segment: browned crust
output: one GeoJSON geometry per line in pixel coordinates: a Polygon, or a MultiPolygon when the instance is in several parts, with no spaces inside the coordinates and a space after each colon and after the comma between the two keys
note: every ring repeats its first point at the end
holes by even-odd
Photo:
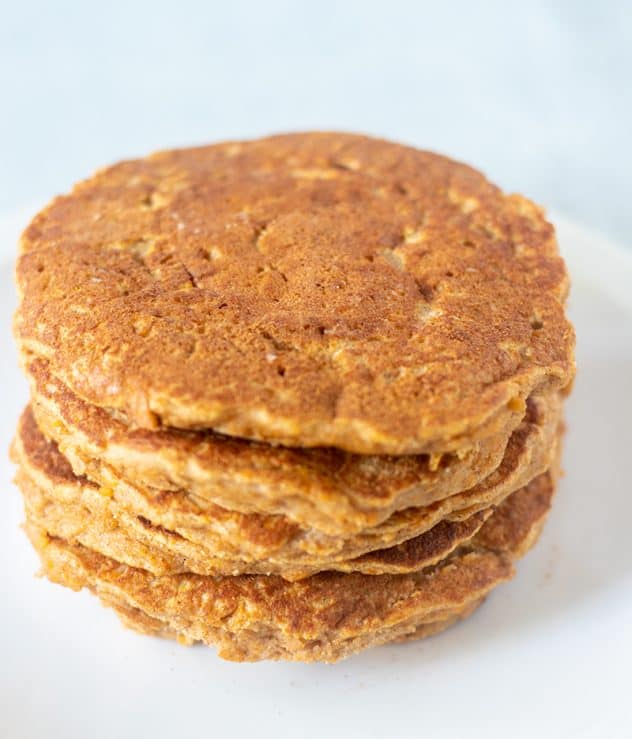
{"type": "Polygon", "coordinates": [[[52,495],[40,488],[24,472],[18,471],[16,482],[21,491],[29,519],[53,536],[77,542],[99,553],[134,567],[141,568],[156,575],[175,574],[190,572],[203,575],[278,574],[289,580],[297,580],[324,570],[377,574],[410,572],[439,562],[460,545],[473,537],[492,513],[492,508],[475,513],[463,521],[442,521],[425,533],[392,547],[373,551],[355,558],[322,558],[318,561],[288,560],[243,559],[231,552],[210,550],[185,538],[179,533],[153,525],[145,519],[122,510],[98,494],[86,495],[86,489],[78,486],[55,487],[52,495]]]}
{"type": "MultiPolygon", "coordinates": [[[[50,375],[44,362],[33,362],[29,367],[34,415],[45,434],[57,442],[77,473],[85,474],[106,488],[137,497],[151,498],[142,515],[154,521],[155,514],[150,511],[160,489],[164,503],[172,509],[181,504],[193,515],[196,510],[222,515],[217,507],[249,514],[269,514],[297,524],[293,532],[284,525],[282,536],[298,535],[302,529],[318,530],[327,537],[346,538],[385,523],[399,510],[423,506],[447,516],[447,508],[470,506],[483,491],[487,501],[513,490],[548,468],[561,411],[561,398],[556,393],[528,398],[526,409],[507,432],[490,443],[477,443],[462,457],[447,454],[433,462],[426,457],[383,458],[348,454],[333,449],[303,450],[276,447],[200,432],[131,430],[102,410],[84,403],[50,375]],[[454,506],[438,502],[451,497],[454,506]],[[454,497],[469,490],[466,497],[454,497]]],[[[258,522],[251,530],[252,537],[274,538],[281,519],[262,529],[262,519],[242,519],[242,527],[250,520],[258,522]]]]}
{"type": "Polygon", "coordinates": [[[553,229],[536,206],[520,196],[505,196],[473,169],[434,154],[361,136],[311,133],[167,152],[105,169],[44,209],[25,230],[16,274],[21,300],[14,327],[24,356],[39,356],[51,362],[52,371],[86,401],[119,411],[137,426],[211,427],[224,433],[298,446],[333,446],[359,453],[400,454],[450,451],[504,429],[516,407],[536,389],[565,387],[573,375],[573,332],[563,313],[568,277],[557,251],[553,229]]]}
{"type": "Polygon", "coordinates": [[[213,578],[189,575],[157,577],[101,556],[82,546],[49,536],[32,523],[27,523],[27,531],[42,561],[44,572],[51,580],[75,589],[87,587],[97,593],[106,603],[114,601],[138,610],[157,623],[163,623],[163,632],[175,632],[185,642],[203,641],[218,646],[220,656],[234,660],[281,659],[334,661],[364,648],[386,642],[414,631],[419,624],[438,619],[481,599],[493,586],[511,577],[512,567],[508,557],[488,552],[474,552],[463,555],[430,571],[411,574],[374,576],[325,573],[293,583],[271,576],[245,576],[230,578],[213,578]]]}
{"type": "MultiPolygon", "coordinates": [[[[279,506],[286,510],[294,503],[318,510],[306,510],[311,525],[318,526],[319,515],[348,520],[357,516],[359,520],[410,505],[424,505],[472,487],[496,469],[502,460],[509,437],[524,418],[524,412],[515,412],[510,425],[496,436],[477,442],[457,454],[392,456],[358,455],[331,448],[304,449],[273,446],[204,431],[185,432],[167,428],[158,430],[132,429],[108,412],[82,400],[51,374],[47,361],[37,360],[24,367],[31,386],[32,401],[40,426],[65,449],[72,459],[83,459],[87,468],[96,457],[132,481],[163,489],[185,489],[194,497],[221,497],[230,507],[247,505],[248,501],[279,498],[279,506]]],[[[547,397],[536,402],[547,403],[547,397]]]]}
{"type": "MultiPolygon", "coordinates": [[[[372,573],[409,571],[439,561],[462,542],[475,534],[491,512],[492,506],[543,470],[533,467],[524,452],[510,457],[489,484],[427,507],[408,509],[395,514],[379,526],[341,538],[329,537],[310,529],[300,529],[283,517],[240,513],[213,506],[201,511],[188,501],[184,490],[166,495],[159,491],[146,491],[121,483],[109,488],[100,487],[86,478],[75,478],[54,442],[44,439],[28,407],[20,421],[13,452],[15,461],[20,465],[17,481],[24,493],[31,518],[53,535],[76,540],[95,550],[131,565],[141,567],[156,574],[191,571],[201,574],[277,573],[288,579],[297,579],[324,569],[372,573]]],[[[544,447],[549,459],[556,447],[553,436],[544,447]]]]}
{"type": "Polygon", "coordinates": [[[189,574],[156,577],[143,570],[124,565],[80,545],[52,536],[28,518],[26,529],[41,558],[45,574],[54,581],[77,590],[86,586],[125,615],[124,621],[145,632],[176,636],[187,644],[197,641],[218,645],[220,657],[235,660],[279,659],[335,661],[361,649],[412,636],[428,624],[450,619],[474,607],[496,585],[512,576],[512,560],[521,555],[535,542],[549,508],[554,489],[552,476],[544,476],[508,498],[484,525],[479,534],[439,564],[409,574],[378,575],[323,573],[292,583],[274,576],[207,577],[189,574]]]}
{"type": "MultiPolygon", "coordinates": [[[[482,603],[484,598],[460,608],[448,609],[432,615],[428,621],[412,621],[397,628],[391,628],[387,633],[376,637],[371,644],[369,635],[360,640],[356,638],[353,643],[353,650],[358,651],[359,641],[364,642],[364,647],[421,640],[438,634],[471,615],[482,603]]],[[[101,596],[102,605],[112,608],[126,627],[146,635],[177,639],[180,644],[191,645],[186,637],[163,621],[149,616],[141,610],[128,605],[108,596],[101,596]]],[[[349,655],[349,647],[342,653],[331,649],[332,658],[323,661],[336,661],[349,655]]],[[[233,647],[222,656],[227,659],[234,658],[228,655],[235,653],[242,657],[243,646],[239,652],[233,647]]],[[[247,659],[252,662],[252,653],[249,648],[247,659]]],[[[285,658],[281,652],[279,659],[285,658]]]]}
{"type": "MultiPolygon", "coordinates": [[[[546,473],[504,500],[474,536],[437,564],[405,574],[320,573],[293,583],[276,576],[244,575],[229,577],[211,577],[186,573],[158,576],[107,557],[78,542],[75,531],[61,531],[62,536],[46,531],[26,494],[27,521],[26,530],[42,561],[43,571],[51,580],[75,589],[87,587],[121,615],[125,623],[143,632],[176,637],[183,643],[203,642],[217,646],[220,656],[234,660],[282,659],[332,662],[371,646],[432,634],[472,611],[492,588],[512,575],[512,562],[535,543],[548,511],[554,491],[555,474],[546,473]]],[[[67,487],[67,468],[56,478],[60,487],[67,487]]],[[[399,556],[397,551],[386,552],[385,565],[399,556]]],[[[100,533],[106,538],[116,527],[100,533]]],[[[70,515],[66,523],[74,525],[70,515]]]]}

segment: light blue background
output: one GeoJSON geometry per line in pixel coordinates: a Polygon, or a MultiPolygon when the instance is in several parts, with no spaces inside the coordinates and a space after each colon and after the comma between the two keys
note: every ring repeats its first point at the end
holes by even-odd
{"type": "Polygon", "coordinates": [[[632,2],[383,2],[192,2],[0,2],[0,101],[0,212],[42,202],[105,163],[160,148],[288,130],[321,128],[357,130],[390,137],[447,153],[476,165],[505,189],[523,192],[549,207],[632,245],[632,223],[632,19],[632,2]]]}

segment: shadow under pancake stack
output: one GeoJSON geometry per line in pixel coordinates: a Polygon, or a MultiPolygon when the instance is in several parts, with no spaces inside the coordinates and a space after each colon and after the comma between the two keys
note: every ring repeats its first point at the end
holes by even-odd
{"type": "Polygon", "coordinates": [[[494,587],[513,576],[515,562],[535,543],[549,511],[558,474],[563,399],[573,379],[574,333],[563,312],[569,281],[550,226],[537,206],[519,195],[505,195],[475,170],[434,154],[358,135],[310,133],[164,152],[102,170],[38,213],[23,235],[16,271],[20,298],[14,329],[31,394],[11,449],[26,510],[26,529],[48,579],[74,589],[88,588],[137,631],[217,646],[220,656],[234,660],[278,659],[333,662],[368,647],[432,635],[470,614],[494,587]]]}

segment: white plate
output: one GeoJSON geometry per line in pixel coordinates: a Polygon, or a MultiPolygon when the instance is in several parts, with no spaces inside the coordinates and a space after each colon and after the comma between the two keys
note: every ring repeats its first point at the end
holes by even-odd
{"type": "MultiPolygon", "coordinates": [[[[632,256],[598,236],[556,218],[562,247],[573,276],[571,311],[578,333],[578,378],[568,409],[568,432],[564,464],[566,471],[551,517],[537,548],[520,564],[517,579],[499,588],[470,620],[429,641],[373,650],[334,666],[273,663],[235,664],[220,661],[211,648],[182,648],[171,642],[138,636],[120,626],[117,618],[86,593],[77,594],[32,577],[38,563],[18,525],[23,517],[18,493],[11,485],[12,468],[4,458],[17,416],[26,398],[25,383],[19,375],[8,326],[13,303],[10,256],[2,262],[0,292],[4,405],[0,444],[3,493],[0,506],[0,537],[3,593],[0,614],[0,736],[81,738],[230,736],[371,737],[600,737],[632,737],[632,485],[629,472],[632,450],[632,256]]],[[[0,244],[13,245],[21,217],[0,221],[0,244]]]]}

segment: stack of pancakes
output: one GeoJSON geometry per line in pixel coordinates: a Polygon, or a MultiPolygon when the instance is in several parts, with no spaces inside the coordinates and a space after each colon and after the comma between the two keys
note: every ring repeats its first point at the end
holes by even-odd
{"type": "Polygon", "coordinates": [[[137,630],[217,645],[221,656],[233,660],[281,659],[334,661],[369,646],[427,636],[470,614],[493,587],[511,577],[514,562],[535,543],[551,503],[558,469],[563,397],[572,382],[574,334],[563,312],[568,283],[552,229],[538,208],[521,196],[506,196],[475,170],[437,155],[361,136],[312,133],[165,152],[105,169],[41,211],[24,232],[17,269],[20,302],[14,327],[32,394],[12,448],[26,511],[26,529],[49,579],[75,589],[87,587],[137,630]]]}

